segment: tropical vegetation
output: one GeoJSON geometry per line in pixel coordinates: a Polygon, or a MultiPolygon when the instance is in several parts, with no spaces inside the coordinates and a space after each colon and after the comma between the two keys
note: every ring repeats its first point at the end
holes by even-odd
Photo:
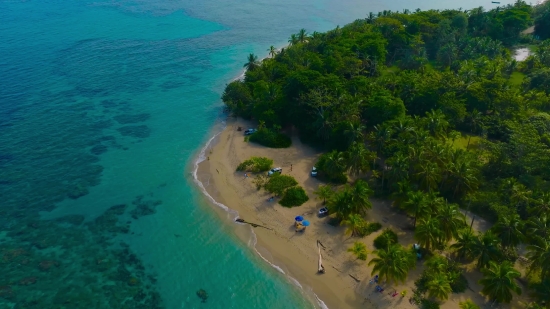
{"type": "MultiPolygon", "coordinates": [[[[464,263],[473,262],[482,274],[483,293],[495,302],[509,302],[519,291],[516,281],[520,274],[512,267],[520,254],[518,248],[524,247],[531,296],[541,305],[549,297],[541,288],[547,286],[550,275],[550,95],[550,2],[533,7],[522,1],[492,9],[407,11],[372,13],[347,25],[322,33],[309,33],[303,29],[289,37],[289,46],[281,49],[269,48],[270,57],[260,61],[251,54],[244,65],[247,69],[244,79],[228,83],[222,98],[231,114],[262,123],[262,130],[251,137],[274,141],[291,131],[297,133],[302,142],[324,150],[316,164],[320,179],[328,185],[318,189],[315,194],[325,202],[331,214],[353,236],[359,236],[373,197],[392,199],[397,209],[411,217],[410,225],[417,243],[432,255],[450,249],[453,258],[464,263]],[[524,61],[516,61],[512,55],[517,46],[529,46],[531,53],[524,61]],[[482,233],[475,230],[475,219],[481,217],[493,226],[482,233]],[[532,25],[535,34],[523,34],[532,25]]],[[[369,263],[381,277],[394,282],[403,282],[417,260],[414,254],[397,243],[378,246],[369,263]]],[[[444,301],[454,283],[447,273],[426,274],[424,305],[444,301]]],[[[263,142],[274,147],[278,142],[263,142]]]]}

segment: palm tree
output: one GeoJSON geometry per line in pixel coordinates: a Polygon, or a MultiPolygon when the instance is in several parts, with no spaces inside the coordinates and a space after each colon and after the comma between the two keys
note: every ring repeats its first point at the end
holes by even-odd
{"type": "Polygon", "coordinates": [[[410,163],[408,157],[403,154],[402,152],[398,152],[393,156],[386,161],[386,163],[390,168],[389,172],[389,176],[390,180],[396,183],[400,181],[407,180],[409,176],[410,163]]]}
{"type": "Polygon", "coordinates": [[[525,225],[525,234],[527,238],[530,242],[534,242],[535,239],[539,237],[543,239],[550,239],[550,220],[548,214],[543,214],[539,216],[534,216],[529,218],[525,225]]]}
{"type": "Polygon", "coordinates": [[[441,110],[432,110],[426,113],[427,128],[433,136],[441,137],[446,135],[446,131],[449,125],[448,121],[445,118],[445,116],[441,110]]]}
{"type": "Polygon", "coordinates": [[[250,71],[252,71],[259,67],[258,57],[252,53],[248,56],[247,60],[247,64],[246,62],[243,67],[250,71]]]}
{"type": "Polygon", "coordinates": [[[296,45],[299,41],[299,39],[297,35],[296,34],[292,34],[289,39],[288,41],[290,44],[288,45],[296,45]]]}
{"type": "Polygon", "coordinates": [[[492,227],[492,231],[501,239],[502,245],[506,247],[515,246],[519,245],[524,239],[524,235],[522,231],[523,230],[523,226],[519,215],[515,214],[515,215],[501,217],[497,223],[492,227]]]}
{"type": "Polygon", "coordinates": [[[270,56],[273,58],[274,58],[277,53],[277,50],[272,44],[269,49],[266,51],[268,51],[270,56]]]}
{"type": "Polygon", "coordinates": [[[530,262],[529,271],[540,270],[540,275],[542,280],[546,279],[550,279],[550,240],[540,238],[536,238],[533,244],[528,245],[527,248],[528,251],[527,256],[530,262]]]}
{"type": "Polygon", "coordinates": [[[376,18],[376,15],[374,13],[370,12],[369,13],[366,19],[366,20],[368,24],[372,24],[376,18]]]}
{"type": "Polygon", "coordinates": [[[460,309],[479,309],[481,308],[472,301],[473,300],[468,299],[468,300],[461,302],[459,302],[459,305],[460,309]]]}
{"type": "Polygon", "coordinates": [[[428,213],[428,207],[427,209],[425,194],[421,191],[409,191],[407,194],[407,200],[403,204],[404,209],[409,215],[414,216],[414,222],[413,226],[416,227],[417,219],[424,216],[428,213]]]}
{"type": "Polygon", "coordinates": [[[447,258],[444,257],[440,255],[436,255],[428,259],[424,264],[430,274],[437,273],[444,273],[446,272],[449,265],[447,258]]]}
{"type": "Polygon", "coordinates": [[[306,30],[302,28],[298,33],[297,38],[298,36],[298,42],[302,43],[306,43],[308,40],[308,34],[306,30]]]}
{"type": "Polygon", "coordinates": [[[437,187],[437,184],[440,179],[441,173],[438,166],[435,162],[431,161],[426,161],[420,165],[420,169],[417,175],[421,183],[423,184],[424,188],[431,192],[435,188],[437,187]]]}
{"type": "Polygon", "coordinates": [[[430,192],[426,194],[426,201],[425,201],[427,209],[427,213],[436,215],[446,202],[444,198],[439,196],[437,192],[430,192]]]}
{"type": "Polygon", "coordinates": [[[338,151],[334,150],[326,156],[325,170],[327,174],[332,175],[337,175],[343,172],[345,168],[345,161],[346,161],[343,153],[338,151]]]}
{"type": "Polygon", "coordinates": [[[330,198],[334,195],[334,191],[332,189],[330,185],[319,185],[318,189],[312,193],[316,194],[319,199],[323,199],[323,204],[326,204],[326,200],[330,198]]]}
{"type": "Polygon", "coordinates": [[[481,113],[476,109],[475,108],[469,116],[470,130],[471,134],[468,138],[468,142],[467,145],[466,150],[468,150],[470,142],[472,135],[476,133],[479,127],[482,120],[482,113],[481,113]]]}
{"type": "Polygon", "coordinates": [[[436,217],[439,221],[440,226],[442,233],[443,238],[447,241],[450,241],[453,237],[456,238],[458,237],[458,233],[460,229],[466,226],[465,217],[459,210],[458,205],[445,203],[439,209],[436,217]]]}
{"type": "Polygon", "coordinates": [[[378,256],[372,259],[367,265],[374,265],[371,275],[378,273],[381,281],[398,282],[403,282],[406,280],[409,270],[415,266],[416,261],[416,257],[399,244],[396,244],[373,252],[378,256]]]}
{"type": "Polygon", "coordinates": [[[538,199],[535,200],[533,206],[529,209],[530,213],[536,215],[536,216],[543,215],[543,214],[550,215],[550,193],[548,192],[543,192],[538,199]]]}
{"type": "Polygon", "coordinates": [[[352,253],[360,260],[366,261],[367,257],[367,252],[366,245],[363,243],[359,242],[355,242],[353,246],[353,247],[348,248],[348,250],[347,251],[352,253]]]}
{"type": "Polygon", "coordinates": [[[521,296],[521,289],[515,281],[516,278],[520,277],[520,272],[514,269],[512,263],[506,261],[502,263],[489,262],[489,268],[481,269],[485,277],[478,282],[483,286],[481,293],[487,296],[495,302],[503,302],[508,303],[513,299],[512,291],[521,296]]]}
{"type": "Polygon", "coordinates": [[[365,214],[367,210],[372,208],[372,204],[368,198],[374,193],[372,189],[367,185],[369,184],[362,180],[358,180],[351,189],[352,201],[352,205],[353,213],[360,214],[365,214]]]}
{"type": "Polygon", "coordinates": [[[358,142],[363,143],[364,137],[363,131],[365,130],[365,126],[364,126],[360,124],[355,124],[352,122],[346,122],[346,127],[344,131],[344,135],[348,138],[348,142],[350,145],[354,142],[358,142]]]}
{"type": "Polygon", "coordinates": [[[351,236],[349,237],[359,236],[361,232],[361,230],[365,225],[365,220],[358,214],[350,214],[347,218],[347,219],[342,220],[340,224],[345,226],[346,224],[347,228],[345,232],[346,235],[350,234],[351,236]]]}
{"type": "Polygon", "coordinates": [[[452,291],[449,280],[445,273],[436,273],[431,275],[429,280],[426,284],[428,291],[429,297],[444,300],[448,299],[449,295],[452,291]]]}
{"type": "Polygon", "coordinates": [[[378,126],[374,126],[373,135],[372,133],[371,139],[374,144],[375,145],[377,150],[377,154],[381,155],[381,151],[391,139],[392,133],[392,131],[387,126],[383,126],[377,125],[378,126]]]}
{"type": "Polygon", "coordinates": [[[475,238],[475,241],[472,247],[472,257],[477,259],[477,267],[482,268],[487,267],[491,261],[499,261],[502,257],[502,252],[498,249],[499,238],[489,231],[475,238]]]}
{"type": "Polygon", "coordinates": [[[441,244],[442,234],[440,223],[436,217],[427,216],[429,217],[421,219],[418,226],[415,230],[415,238],[419,244],[429,250],[437,247],[441,244]]]}
{"type": "Polygon", "coordinates": [[[352,202],[352,197],[351,190],[347,187],[335,193],[334,197],[329,200],[327,205],[330,212],[336,214],[337,218],[342,219],[346,219],[349,215],[353,213],[351,206],[352,202]]]}
{"type": "Polygon", "coordinates": [[[458,160],[450,164],[449,173],[449,184],[450,188],[454,188],[453,191],[453,197],[460,193],[466,193],[477,188],[478,182],[476,175],[476,170],[473,165],[473,161],[471,159],[461,156],[458,160]]]}
{"type": "Polygon", "coordinates": [[[371,158],[375,155],[366,149],[363,143],[354,142],[345,153],[346,161],[346,166],[349,171],[351,175],[355,175],[356,176],[364,172],[368,171],[370,158],[371,158]]]}
{"type": "Polygon", "coordinates": [[[453,249],[457,255],[457,257],[462,259],[465,258],[474,258],[474,247],[476,243],[477,236],[469,229],[462,229],[458,234],[456,238],[456,243],[451,245],[451,249],[453,249]]]}

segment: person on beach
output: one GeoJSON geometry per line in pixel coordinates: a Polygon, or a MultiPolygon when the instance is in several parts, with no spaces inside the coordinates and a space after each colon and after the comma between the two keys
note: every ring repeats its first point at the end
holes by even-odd
{"type": "Polygon", "coordinates": [[[293,165],[291,163],[290,170],[291,172],[292,170],[293,165]]]}
{"type": "Polygon", "coordinates": [[[244,175],[244,178],[248,178],[248,176],[246,172],[244,175]]]}

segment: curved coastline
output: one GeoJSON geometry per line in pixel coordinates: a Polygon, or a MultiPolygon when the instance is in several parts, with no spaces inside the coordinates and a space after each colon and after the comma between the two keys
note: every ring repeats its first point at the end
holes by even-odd
{"type": "MultiPolygon", "coordinates": [[[[212,144],[218,136],[220,136],[227,126],[226,120],[221,121],[222,126],[220,130],[212,134],[212,135],[200,150],[193,162],[193,167],[192,174],[194,183],[198,186],[205,197],[214,205],[225,211],[231,217],[231,223],[241,224],[243,223],[236,223],[235,219],[239,216],[239,212],[219,202],[212,196],[208,192],[203,182],[199,180],[198,173],[199,165],[207,159],[206,152],[208,148],[212,146],[212,144]]],[[[286,277],[290,282],[300,288],[302,293],[307,293],[303,285],[295,278],[286,273],[280,266],[270,262],[269,260],[260,253],[256,247],[257,243],[257,236],[251,228],[250,230],[252,241],[251,245],[257,255],[263,260],[286,277]]],[[[330,309],[321,298],[310,289],[317,302],[316,305],[323,309],[330,309]]],[[[243,78],[246,70],[245,69],[242,74],[233,80],[243,78]]]]}

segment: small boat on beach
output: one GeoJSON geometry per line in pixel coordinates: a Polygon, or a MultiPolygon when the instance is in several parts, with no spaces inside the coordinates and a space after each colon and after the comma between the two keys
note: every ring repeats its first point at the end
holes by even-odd
{"type": "Polygon", "coordinates": [[[500,4],[500,2],[494,1],[491,2],[494,4],[500,4]]]}

